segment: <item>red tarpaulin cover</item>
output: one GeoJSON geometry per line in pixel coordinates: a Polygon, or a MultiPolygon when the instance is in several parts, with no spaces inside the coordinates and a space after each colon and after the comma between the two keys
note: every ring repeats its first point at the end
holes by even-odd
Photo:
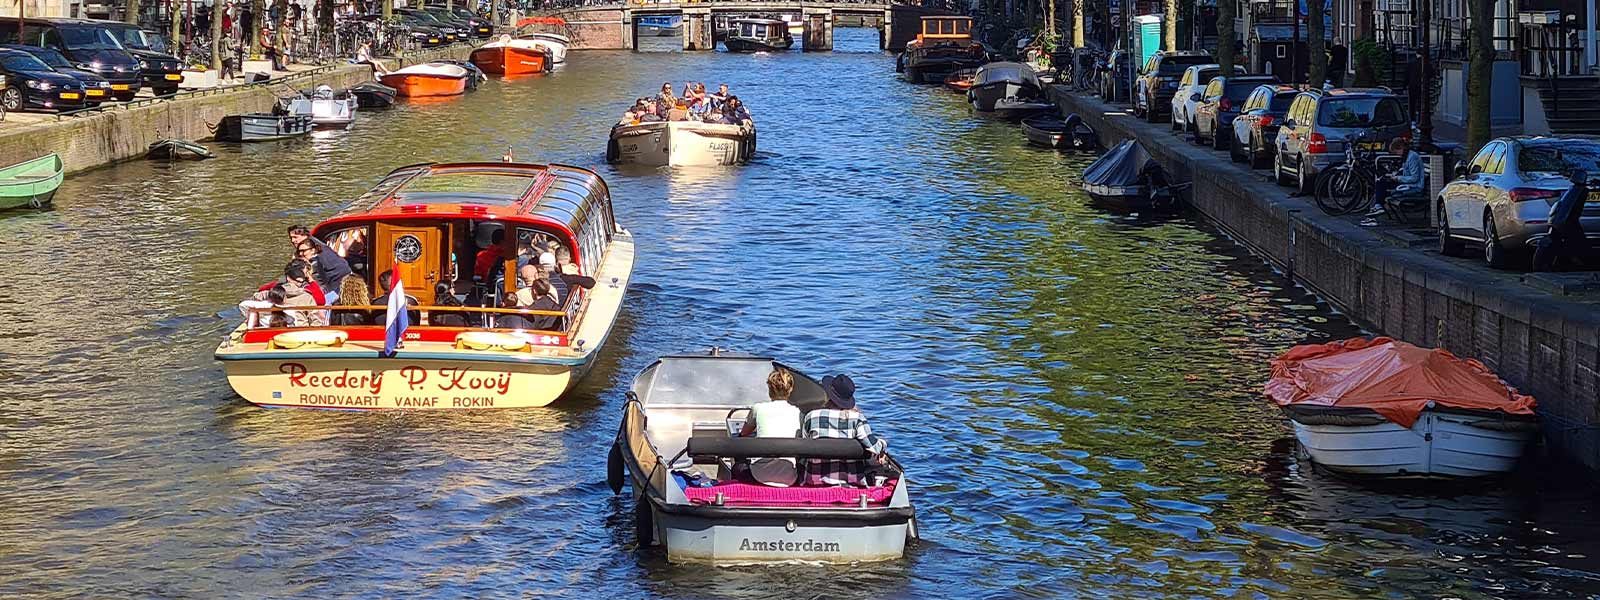
{"type": "Polygon", "coordinates": [[[1426,349],[1385,337],[1372,339],[1358,338],[1324,344],[1296,346],[1272,361],[1272,375],[1265,387],[1265,394],[1280,406],[1303,405],[1369,409],[1402,426],[1411,427],[1430,401],[1439,406],[1467,409],[1493,410],[1516,415],[1534,414],[1535,398],[1518,393],[1476,360],[1458,358],[1444,349],[1426,349]]]}

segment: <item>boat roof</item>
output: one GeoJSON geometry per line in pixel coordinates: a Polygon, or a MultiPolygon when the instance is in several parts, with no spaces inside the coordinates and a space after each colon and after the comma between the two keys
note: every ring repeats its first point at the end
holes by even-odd
{"type": "Polygon", "coordinates": [[[586,169],[564,165],[484,162],[426,163],[397,168],[370,190],[354,200],[339,213],[318,228],[337,222],[360,220],[379,220],[396,217],[412,219],[469,218],[553,221],[570,228],[587,208],[571,200],[574,192],[584,193],[598,188],[602,195],[608,194],[605,184],[597,174],[586,169]]]}

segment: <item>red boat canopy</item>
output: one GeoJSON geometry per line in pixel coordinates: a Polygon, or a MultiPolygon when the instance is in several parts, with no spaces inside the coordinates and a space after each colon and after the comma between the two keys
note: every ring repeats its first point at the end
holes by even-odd
{"type": "Polygon", "coordinates": [[[1533,415],[1535,404],[1533,397],[1518,393],[1477,360],[1458,358],[1446,350],[1422,348],[1386,337],[1370,339],[1358,338],[1325,344],[1297,346],[1272,361],[1272,375],[1265,387],[1265,394],[1280,406],[1303,405],[1369,409],[1402,426],[1411,427],[1430,401],[1442,407],[1498,411],[1518,415],[1533,415]]]}

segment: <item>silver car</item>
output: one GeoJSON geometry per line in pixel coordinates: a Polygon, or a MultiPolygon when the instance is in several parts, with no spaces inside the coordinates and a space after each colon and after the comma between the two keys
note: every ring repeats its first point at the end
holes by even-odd
{"type": "MultiPolygon", "coordinates": [[[[1440,218],[1440,252],[1447,255],[1462,255],[1468,242],[1481,243],[1483,259],[1492,267],[1506,267],[1527,256],[1531,245],[1548,232],[1550,208],[1571,185],[1567,175],[1572,169],[1584,169],[1593,177],[1600,177],[1600,140],[1520,136],[1499,138],[1485,145],[1468,163],[1457,166],[1457,178],[1443,188],[1437,201],[1440,218]]],[[[1592,244],[1600,244],[1600,191],[1591,192],[1581,217],[1581,225],[1592,244]]]]}
{"type": "MultiPolygon", "coordinates": [[[[1220,64],[1211,63],[1192,66],[1188,67],[1181,77],[1172,100],[1170,109],[1172,128],[1186,132],[1195,130],[1195,122],[1194,118],[1199,100],[1195,95],[1203,92],[1212,79],[1221,74],[1220,64]]],[[[1243,75],[1247,72],[1241,65],[1235,65],[1235,74],[1243,75]]]]}
{"type": "Polygon", "coordinates": [[[1309,193],[1317,175],[1326,169],[1343,163],[1346,140],[1358,137],[1368,150],[1383,152],[1394,137],[1410,137],[1410,124],[1404,104],[1391,92],[1385,89],[1365,89],[1348,88],[1329,90],[1311,89],[1299,94],[1291,104],[1275,139],[1274,176],[1279,185],[1293,185],[1303,193],[1309,193]]]}

